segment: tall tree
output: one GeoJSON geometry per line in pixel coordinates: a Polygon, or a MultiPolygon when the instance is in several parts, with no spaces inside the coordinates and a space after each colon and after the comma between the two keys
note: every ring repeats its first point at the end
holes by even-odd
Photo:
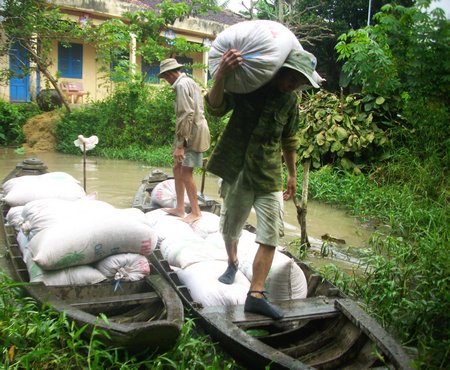
{"type": "MultiPolygon", "coordinates": [[[[51,59],[52,41],[57,40],[66,44],[70,39],[80,37],[82,31],[77,23],[69,20],[60,12],[58,8],[50,7],[46,1],[40,0],[5,0],[0,10],[0,15],[2,19],[2,25],[6,38],[0,49],[0,55],[8,55],[10,50],[14,45],[18,45],[25,50],[32,63],[28,69],[24,65],[21,72],[25,75],[30,74],[33,70],[41,72],[58,93],[68,111],[71,110],[58,84],[57,77],[50,72],[50,67],[54,61],[51,59]]],[[[7,82],[14,72],[8,69],[2,71],[1,76],[4,82],[7,82]]]]}
{"type": "MultiPolygon", "coordinates": [[[[325,77],[327,81],[326,87],[330,90],[339,91],[340,69],[340,64],[337,60],[337,56],[334,48],[340,35],[351,29],[358,29],[367,26],[369,11],[369,4],[371,5],[370,14],[372,19],[375,14],[380,11],[382,6],[391,1],[385,0],[318,0],[259,0],[256,5],[258,19],[268,19],[280,21],[292,30],[304,47],[317,57],[319,73],[325,77]],[[282,15],[279,14],[282,8],[282,15]]],[[[404,6],[409,6],[413,5],[413,0],[399,0],[398,3],[404,6]]]]}
{"type": "MultiPolygon", "coordinates": [[[[92,42],[96,47],[98,54],[104,65],[109,66],[112,61],[117,61],[121,55],[129,54],[130,44],[134,36],[139,49],[137,54],[142,56],[145,61],[150,62],[159,61],[165,56],[175,53],[185,53],[195,50],[201,50],[198,45],[194,45],[181,38],[172,41],[163,36],[163,30],[174,23],[178,19],[200,15],[212,10],[220,10],[215,1],[211,0],[193,0],[188,3],[184,2],[175,3],[168,0],[164,0],[156,4],[154,9],[125,15],[126,21],[115,19],[109,20],[98,26],[80,27],[79,23],[72,21],[56,7],[46,0],[5,0],[0,8],[0,14],[3,29],[6,35],[5,43],[0,47],[0,55],[8,55],[13,44],[18,43],[27,53],[32,63],[30,68],[22,67],[22,73],[28,75],[34,70],[42,73],[57,92],[66,108],[70,113],[70,107],[58,83],[58,77],[50,72],[50,67],[54,61],[51,57],[52,42],[59,41],[69,48],[69,41],[73,39],[81,39],[85,42],[92,42]]],[[[8,81],[13,72],[7,68],[0,73],[4,83],[8,81]]],[[[123,62],[120,69],[122,73],[129,74],[130,66],[129,62],[123,62]]]]}

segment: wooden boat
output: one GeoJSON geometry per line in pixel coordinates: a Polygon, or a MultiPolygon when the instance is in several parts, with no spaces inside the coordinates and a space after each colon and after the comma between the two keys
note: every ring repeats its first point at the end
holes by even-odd
{"type": "MultiPolygon", "coordinates": [[[[155,170],[143,179],[135,195],[132,206],[146,212],[159,208],[159,206],[153,203],[151,199],[151,194],[156,185],[165,180],[174,179],[163,172],[159,170],[155,170]]],[[[199,206],[202,211],[207,211],[219,215],[220,211],[220,203],[207,197],[203,194],[204,180],[204,173],[203,171],[202,185],[198,196],[199,206]]],[[[189,212],[189,205],[185,211],[189,212]]]]}
{"type": "MultiPolygon", "coordinates": [[[[29,283],[29,275],[16,239],[16,230],[11,226],[6,225],[5,218],[9,208],[6,204],[2,202],[1,211],[6,240],[7,254],[7,259],[13,278],[22,285],[27,294],[42,304],[50,304],[57,312],[65,312],[69,320],[74,320],[79,327],[86,325],[85,336],[88,337],[95,331],[103,335],[102,341],[111,346],[123,347],[134,352],[140,352],[146,350],[153,352],[167,351],[174,346],[180,334],[184,319],[184,314],[182,302],[173,288],[159,273],[157,269],[152,266],[150,275],[142,280],[131,282],[121,282],[119,289],[115,290],[115,282],[104,282],[88,285],[79,285],[47,286],[42,283],[29,283]]],[[[34,174],[40,174],[46,172],[46,168],[39,160],[33,159],[19,164],[16,168],[6,179],[16,176],[34,174]]]]}
{"type": "MultiPolygon", "coordinates": [[[[304,273],[308,283],[307,298],[272,302],[283,309],[285,317],[278,321],[256,314],[244,312],[243,305],[203,307],[201,303],[194,301],[187,287],[182,284],[176,273],[164,258],[161,250],[157,248],[150,257],[152,264],[167,278],[178,293],[188,311],[199,320],[202,327],[215,340],[219,342],[228,353],[250,369],[263,369],[268,366],[272,369],[308,369],[312,368],[325,369],[411,369],[411,359],[403,348],[370,316],[354,301],[346,297],[342,292],[304,263],[286,251],[281,252],[294,260],[304,273]]],[[[251,226],[246,226],[249,231],[255,231],[251,226]]],[[[143,194],[138,191],[135,200],[143,194]]]]}

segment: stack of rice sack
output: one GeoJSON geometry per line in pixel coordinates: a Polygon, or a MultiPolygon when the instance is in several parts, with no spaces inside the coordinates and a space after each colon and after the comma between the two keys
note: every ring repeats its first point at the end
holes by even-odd
{"type": "Polygon", "coordinates": [[[157,239],[143,212],[137,209],[118,209],[107,203],[89,198],[76,179],[66,173],[49,173],[44,175],[18,177],[4,183],[4,201],[11,207],[6,217],[7,222],[17,229],[17,239],[29,272],[31,282],[41,281],[47,285],[63,285],[92,284],[109,279],[128,281],[141,279],[151,273],[147,257],[156,245],[157,239]]]}
{"type": "MultiPolygon", "coordinates": [[[[164,257],[176,272],[182,283],[187,286],[193,299],[205,306],[244,304],[252,276],[252,263],[259,245],[255,241],[255,235],[244,230],[240,239],[238,250],[239,267],[235,281],[231,286],[219,282],[218,278],[227,268],[227,255],[224,243],[219,230],[219,216],[206,212],[202,212],[203,217],[190,225],[178,218],[170,215],[161,210],[156,210],[146,213],[146,217],[154,229],[159,239],[159,247],[164,257]]],[[[307,283],[304,273],[294,261],[281,252],[277,251],[266,282],[265,288],[271,300],[285,300],[305,298],[307,291],[307,283]]]]}

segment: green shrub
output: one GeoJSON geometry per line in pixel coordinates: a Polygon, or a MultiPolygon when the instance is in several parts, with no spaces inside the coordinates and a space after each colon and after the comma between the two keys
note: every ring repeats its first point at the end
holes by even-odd
{"type": "Polygon", "coordinates": [[[0,145],[4,145],[21,144],[24,140],[24,136],[22,128],[28,118],[41,113],[37,105],[33,103],[18,104],[14,104],[0,100],[0,145]]]}
{"type": "Polygon", "coordinates": [[[101,102],[97,102],[92,105],[65,115],[56,128],[55,133],[57,140],[57,150],[67,153],[75,154],[80,151],[72,143],[80,134],[86,137],[93,135],[99,136],[99,142],[97,146],[90,154],[94,155],[112,150],[133,148],[128,152],[132,153],[138,150],[144,151],[152,147],[167,146],[172,144],[175,127],[175,115],[173,107],[173,91],[170,86],[154,86],[131,82],[119,85],[112,96],[101,102]]]}

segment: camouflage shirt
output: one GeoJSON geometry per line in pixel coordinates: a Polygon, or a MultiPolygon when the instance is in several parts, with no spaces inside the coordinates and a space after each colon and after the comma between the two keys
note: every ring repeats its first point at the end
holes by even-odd
{"type": "Polygon", "coordinates": [[[212,116],[222,116],[233,109],[231,117],[214,150],[209,159],[207,169],[228,182],[233,182],[241,171],[243,172],[244,185],[257,193],[266,193],[283,190],[282,175],[282,150],[293,151],[298,149],[298,139],[296,133],[298,129],[298,101],[296,93],[282,93],[274,91],[267,85],[251,93],[245,94],[237,94],[225,93],[223,105],[215,108],[211,107],[206,96],[206,108],[212,116]]]}

